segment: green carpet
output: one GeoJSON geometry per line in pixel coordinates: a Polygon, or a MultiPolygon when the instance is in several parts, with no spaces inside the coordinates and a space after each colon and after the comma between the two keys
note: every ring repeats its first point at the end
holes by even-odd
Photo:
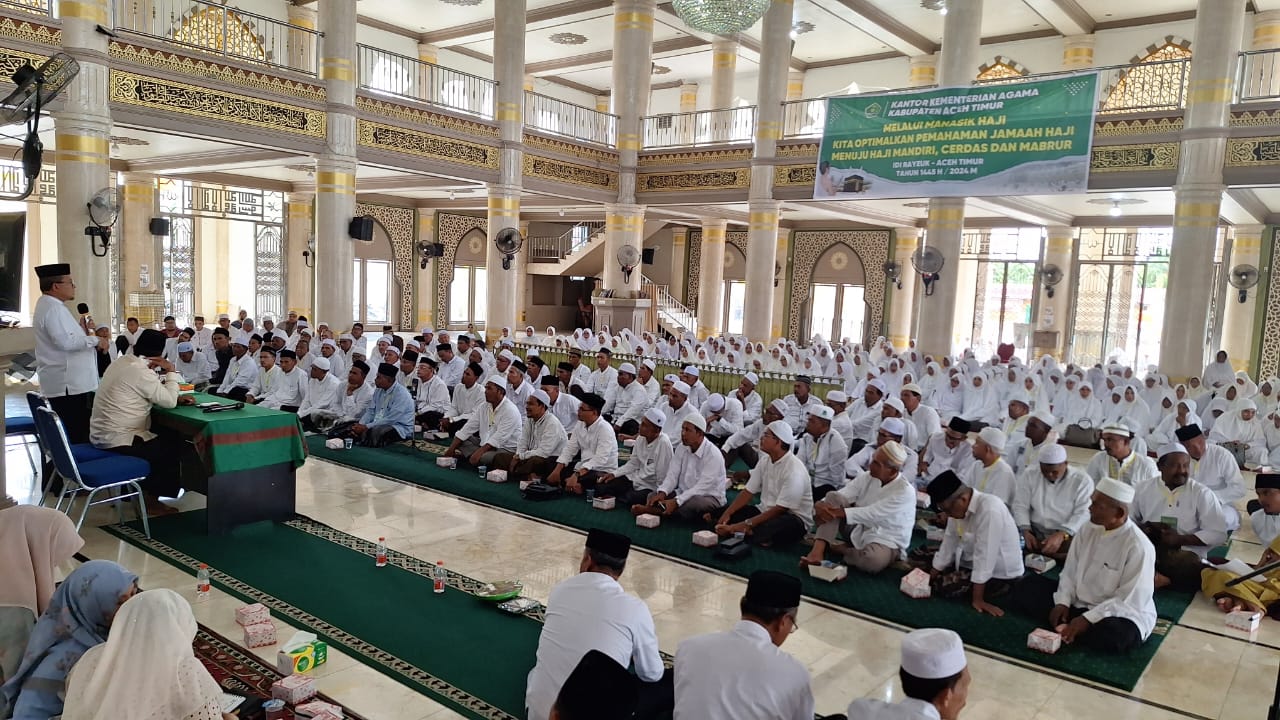
{"type": "MultiPolygon", "coordinates": [[[[976,613],[966,601],[912,600],[898,591],[902,572],[891,570],[874,577],[852,572],[849,579],[833,585],[801,575],[806,596],[908,627],[947,627],[959,632],[967,644],[1032,664],[1130,691],[1143,673],[1173,623],[1179,619],[1194,596],[1189,594],[1164,592],[1157,595],[1157,608],[1161,619],[1149,640],[1138,650],[1123,658],[1097,654],[1080,647],[1065,648],[1058,655],[1045,655],[1026,648],[1026,637],[1037,625],[1029,619],[1011,613],[999,618],[976,613]]],[[[595,526],[627,534],[637,546],[674,558],[744,577],[760,568],[798,574],[797,561],[804,547],[781,550],[755,548],[750,557],[736,561],[716,560],[712,550],[692,545],[691,532],[697,528],[664,519],[661,527],[651,530],[636,527],[632,516],[624,510],[596,511],[580,498],[567,498],[546,502],[523,501],[515,485],[484,482],[472,469],[446,470],[424,461],[424,452],[402,444],[380,449],[327,450],[321,436],[308,437],[310,453],[315,457],[390,478],[401,480],[579,530],[595,526]]]]}
{"type": "Polygon", "coordinates": [[[469,717],[490,720],[524,718],[525,679],[533,665],[541,624],[541,609],[532,617],[510,615],[472,595],[482,583],[452,572],[445,594],[433,594],[429,563],[392,551],[386,568],[373,566],[373,544],[305,518],[282,524],[260,523],[239,528],[227,537],[209,538],[203,510],[151,519],[152,541],[148,541],[135,524],[102,528],[194,574],[198,561],[210,564],[217,586],[249,602],[263,602],[275,615],[312,630],[331,644],[389,676],[469,717]]]}

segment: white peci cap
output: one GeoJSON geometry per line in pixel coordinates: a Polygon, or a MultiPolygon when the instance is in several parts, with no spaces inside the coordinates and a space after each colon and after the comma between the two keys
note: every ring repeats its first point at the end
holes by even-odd
{"type": "Polygon", "coordinates": [[[1102,494],[1122,503],[1128,504],[1133,501],[1135,493],[1135,488],[1120,481],[1107,476],[1098,482],[1095,489],[1102,494]]]}
{"type": "Polygon", "coordinates": [[[903,638],[902,647],[901,670],[914,677],[924,679],[941,679],[953,676],[963,671],[967,665],[963,644],[959,635],[955,631],[939,628],[925,628],[910,632],[903,638]]]}

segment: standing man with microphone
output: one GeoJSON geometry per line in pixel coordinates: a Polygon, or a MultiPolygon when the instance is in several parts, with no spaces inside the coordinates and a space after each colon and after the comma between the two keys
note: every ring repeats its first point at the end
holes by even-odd
{"type": "Polygon", "coordinates": [[[89,422],[94,394],[98,385],[97,350],[107,350],[109,340],[95,336],[86,305],[80,304],[81,317],[78,322],[65,303],[75,299],[75,288],[69,263],[41,265],[35,268],[42,296],[37,300],[33,316],[33,324],[36,336],[36,358],[41,392],[61,419],[71,443],[89,442],[89,422]]]}

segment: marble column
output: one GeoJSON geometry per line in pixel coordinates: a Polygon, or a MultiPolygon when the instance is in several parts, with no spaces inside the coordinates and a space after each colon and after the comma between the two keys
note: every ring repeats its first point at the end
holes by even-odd
{"type": "Polygon", "coordinates": [[[611,96],[607,94],[603,95],[599,95],[595,97],[595,107],[597,112],[608,113],[610,112],[611,96]]]}
{"type": "Polygon", "coordinates": [[[672,226],[672,253],[670,277],[668,286],[671,296],[682,302],[686,301],[685,288],[687,276],[686,268],[687,258],[687,242],[689,227],[681,225],[672,226]]]}
{"type": "Polygon", "coordinates": [[[214,287],[215,297],[215,314],[227,313],[234,319],[240,307],[232,307],[230,299],[230,277],[232,270],[230,259],[230,226],[227,222],[211,218],[197,218],[198,235],[212,240],[214,251],[213,255],[216,259],[216,271],[214,287]]]}
{"type": "MultiPolygon", "coordinates": [[[[1235,371],[1255,372],[1252,363],[1254,347],[1258,338],[1255,332],[1255,316],[1259,294],[1264,289],[1259,285],[1246,291],[1244,303],[1240,302],[1240,291],[1233,287],[1228,287],[1223,313],[1222,348],[1226,350],[1235,371]]],[[[1233,268],[1244,263],[1260,269],[1262,236],[1266,228],[1262,225],[1237,225],[1232,228],[1234,237],[1228,267],[1233,268]]]]}
{"type": "Polygon", "coordinates": [[[913,335],[912,327],[914,301],[914,284],[907,284],[915,274],[911,265],[911,258],[918,247],[922,229],[917,227],[901,227],[894,229],[894,245],[893,260],[899,266],[902,289],[898,288],[896,283],[887,283],[886,289],[890,299],[889,323],[887,339],[897,348],[904,349],[908,347],[913,335]]]}
{"type": "MultiPolygon", "coordinates": [[[[313,318],[314,296],[314,251],[307,245],[315,236],[314,216],[315,212],[315,193],[301,192],[291,192],[287,194],[286,265],[290,270],[286,279],[286,312],[293,312],[313,318]],[[312,252],[311,256],[304,256],[303,251],[312,252]]],[[[341,332],[341,327],[334,330],[341,332]]]]}
{"type": "Polygon", "coordinates": [[[425,102],[432,103],[438,101],[439,88],[441,80],[438,67],[439,59],[438,53],[439,49],[434,45],[420,42],[417,46],[419,62],[417,80],[417,96],[425,102]]]}
{"type": "Polygon", "coordinates": [[[699,285],[697,295],[697,335],[700,339],[720,333],[723,310],[723,284],[724,262],[727,222],[723,220],[704,220],[702,226],[699,285]]]}
{"type": "Polygon", "coordinates": [[[786,93],[786,101],[794,101],[803,99],[804,95],[804,91],[805,75],[804,71],[795,70],[791,70],[788,74],[786,93]]]}
{"type": "Polygon", "coordinates": [[[779,227],[777,233],[777,246],[775,254],[775,266],[771,269],[774,273],[773,302],[771,328],[771,338],[759,341],[764,343],[784,337],[789,323],[789,309],[787,300],[790,292],[794,292],[791,283],[792,278],[789,248],[790,250],[792,233],[789,228],[779,227]]]}
{"type": "Polygon", "coordinates": [[[506,0],[495,5],[494,45],[497,51],[494,60],[495,79],[497,83],[495,118],[498,124],[501,147],[499,154],[499,183],[488,185],[487,301],[485,323],[485,335],[491,342],[498,336],[502,327],[514,327],[517,316],[518,294],[518,278],[523,275],[528,247],[522,247],[509,264],[509,269],[503,270],[503,255],[494,244],[497,234],[506,228],[520,229],[520,204],[523,155],[522,144],[525,93],[524,86],[526,0],[506,0]]]}
{"type": "MultiPolygon", "coordinates": [[[[54,113],[57,180],[57,228],[59,261],[70,263],[77,289],[75,302],[87,304],[96,317],[106,319],[115,305],[116,290],[111,288],[109,258],[95,256],[84,230],[90,223],[85,206],[95,194],[114,185],[114,177],[110,170],[109,144],[112,123],[108,99],[107,37],[95,29],[108,24],[109,11],[108,0],[81,0],[61,3],[62,50],[79,61],[80,72],[61,97],[62,108],[54,113]]],[[[120,242],[120,229],[117,225],[111,242],[120,242]]]]}
{"type": "MultiPolygon", "coordinates": [[[[684,114],[696,113],[699,87],[697,83],[685,83],[680,86],[679,105],[679,113],[684,114]]],[[[680,124],[682,142],[687,145],[691,145],[695,143],[697,123],[685,118],[680,124]]]]}
{"type": "Polygon", "coordinates": [[[643,243],[644,207],[632,204],[605,204],[605,238],[603,279],[603,288],[614,290],[616,295],[626,298],[634,298],[639,291],[641,283],[642,267],[638,264],[630,274],[630,279],[625,278],[617,259],[618,253],[623,246],[630,245],[640,249],[643,243]]]}
{"type": "MultiPolygon", "coordinates": [[[[941,278],[933,283],[933,295],[921,297],[917,338],[918,346],[923,353],[937,356],[953,354],[956,338],[954,316],[950,309],[955,307],[958,287],[957,276],[965,208],[965,198],[934,198],[930,201],[925,243],[941,252],[947,263],[940,272],[941,278]]],[[[980,44],[983,0],[949,0],[941,51],[939,84],[944,87],[963,87],[971,84],[977,72],[980,44]]]]}
{"type": "Polygon", "coordinates": [[[1196,51],[1191,62],[1177,183],[1174,187],[1175,211],[1166,298],[1159,367],[1176,382],[1201,372],[1206,360],[1206,333],[1212,301],[1212,276],[1205,270],[1213,265],[1224,182],[1222,172],[1229,129],[1228,122],[1243,28],[1245,0],[1199,0],[1196,21],[1196,51]]]}
{"type": "Polygon", "coordinates": [[[1063,51],[1062,66],[1064,70],[1086,69],[1093,67],[1095,63],[1094,59],[1096,40],[1096,35],[1090,34],[1067,36],[1063,38],[1063,51]]]}
{"type": "Polygon", "coordinates": [[[354,244],[348,233],[349,223],[355,215],[357,152],[355,95],[356,87],[356,0],[319,0],[319,26],[324,35],[319,74],[327,89],[327,136],[324,149],[317,158],[315,178],[315,225],[316,229],[315,286],[324,290],[316,294],[314,312],[317,317],[344,327],[350,325],[355,289],[353,268],[354,244]]]}
{"type": "Polygon", "coordinates": [[[1074,300],[1077,283],[1073,275],[1072,258],[1076,230],[1066,226],[1051,226],[1046,228],[1046,241],[1043,266],[1054,265],[1062,272],[1063,279],[1053,288],[1053,295],[1051,299],[1041,278],[1037,278],[1037,291],[1040,295],[1040,317],[1033,319],[1033,331],[1043,331],[1057,333],[1057,341],[1050,345],[1033,345],[1031,361],[1047,353],[1060,361],[1064,361],[1070,311],[1074,300]]]}
{"type": "MultiPolygon", "coordinates": [[[[126,299],[133,293],[157,294],[163,291],[162,249],[158,238],[152,235],[149,228],[150,219],[155,215],[156,201],[155,177],[138,173],[124,173],[122,186],[123,206],[114,241],[120,243],[120,286],[117,291],[126,299]],[[141,284],[142,269],[145,265],[148,282],[145,286],[141,284]]],[[[155,313],[151,308],[141,308],[125,304],[125,316],[141,316],[155,313]]]]}
{"type": "Polygon", "coordinates": [[[735,95],[735,84],[736,64],[739,47],[738,41],[733,38],[718,36],[712,40],[711,109],[723,109],[733,107],[735,95]]]}
{"type": "MultiPolygon", "coordinates": [[[[1280,94],[1280,60],[1273,54],[1254,56],[1246,63],[1242,91],[1250,97],[1264,97],[1273,98],[1280,94]]],[[[1280,10],[1269,10],[1253,14],[1253,23],[1251,49],[1257,51],[1264,51],[1280,49],[1280,10]]]]}
{"type": "MultiPolygon", "coordinates": [[[[312,33],[290,29],[286,37],[289,67],[315,71],[317,49],[320,39],[312,33]]],[[[289,24],[308,30],[315,30],[317,26],[318,14],[314,8],[304,5],[288,4],[287,9],[289,24]]]]}
{"type": "MultiPolygon", "coordinates": [[[[425,270],[420,269],[421,255],[415,255],[416,269],[418,281],[416,285],[417,329],[436,326],[436,300],[440,258],[430,258],[425,270]]],[[[416,211],[417,219],[417,244],[436,242],[437,228],[437,210],[419,207],[416,211]]]]}
{"type": "Polygon", "coordinates": [[[774,333],[774,310],[778,288],[774,287],[774,265],[777,255],[781,204],[773,198],[774,166],[778,141],[782,138],[783,120],[783,102],[787,89],[792,42],[790,35],[795,5],[792,0],[773,0],[763,19],[760,62],[757,93],[758,105],[748,204],[749,212],[744,320],[744,332],[752,342],[768,342],[774,333]]]}
{"type": "Polygon", "coordinates": [[[909,75],[907,86],[916,88],[937,85],[937,78],[938,54],[913,56],[909,58],[909,75]]]}

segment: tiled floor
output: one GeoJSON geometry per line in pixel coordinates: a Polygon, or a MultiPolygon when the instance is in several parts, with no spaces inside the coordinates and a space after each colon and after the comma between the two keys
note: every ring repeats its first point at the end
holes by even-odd
{"type": "MultiPolygon", "coordinates": [[[[1266,717],[1280,663],[1280,622],[1266,620],[1253,638],[1225,629],[1220,612],[1199,597],[1165,641],[1132,695],[1091,686],[976,653],[969,655],[974,676],[969,705],[962,717],[983,720],[1031,720],[1220,718],[1232,720],[1260,720],[1266,717]]],[[[544,601],[551,587],[576,572],[583,535],[312,459],[299,472],[298,512],[368,540],[384,536],[392,548],[482,579],[521,578],[528,594],[544,601]]],[[[843,712],[850,700],[858,696],[897,697],[896,674],[901,630],[837,609],[806,603],[800,612],[800,630],[783,646],[810,668],[819,713],[843,712]]],[[[636,551],[621,583],[645,600],[654,614],[662,649],[672,653],[683,637],[728,628],[736,619],[743,581],[636,551]]],[[[318,671],[320,689],[372,720],[411,720],[446,718],[458,715],[334,650],[327,665],[318,671]]],[[[138,573],[145,587],[171,587],[193,600],[191,577],[95,528],[85,530],[86,556],[116,560],[138,573]]],[[[239,603],[215,590],[209,602],[195,605],[198,620],[233,639],[238,635],[231,610],[239,603]]],[[[31,502],[30,470],[20,450],[10,448],[6,455],[10,492],[21,502],[31,502]]],[[[1247,529],[1240,533],[1232,554],[1254,562],[1262,551],[1247,529]]],[[[103,523],[114,517],[96,509],[91,518],[103,523]]],[[[194,494],[180,501],[180,507],[201,502],[194,494]]],[[[1087,453],[1072,450],[1072,461],[1087,460],[1087,453]]],[[[275,651],[255,651],[266,659],[275,651]]]]}

